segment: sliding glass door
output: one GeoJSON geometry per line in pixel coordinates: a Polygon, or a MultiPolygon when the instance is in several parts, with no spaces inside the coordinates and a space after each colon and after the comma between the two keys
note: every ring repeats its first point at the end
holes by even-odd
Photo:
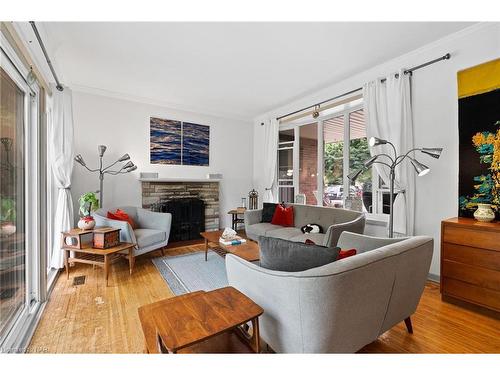
{"type": "Polygon", "coordinates": [[[41,304],[46,297],[45,246],[44,236],[46,219],[45,214],[45,166],[45,123],[40,120],[39,110],[42,98],[38,84],[34,82],[29,85],[26,80],[29,71],[23,64],[3,33],[0,32],[1,57],[0,62],[0,224],[0,352],[18,352],[24,349],[30,334],[33,330],[41,304]]]}
{"type": "Polygon", "coordinates": [[[7,73],[4,69],[0,67],[0,104],[1,108],[0,127],[1,144],[0,149],[1,170],[0,175],[0,285],[0,337],[4,336],[15,319],[25,307],[26,303],[26,244],[25,199],[26,195],[25,186],[25,126],[26,100],[25,93],[7,73]]]}

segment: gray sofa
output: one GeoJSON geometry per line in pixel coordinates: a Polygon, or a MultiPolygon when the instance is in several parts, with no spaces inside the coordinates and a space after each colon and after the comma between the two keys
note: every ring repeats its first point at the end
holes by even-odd
{"type": "Polygon", "coordinates": [[[331,247],[336,245],[340,234],[344,231],[348,231],[356,233],[363,233],[365,225],[365,216],[362,212],[326,207],[296,204],[288,204],[285,206],[294,206],[294,227],[284,227],[267,223],[262,223],[262,209],[245,211],[244,218],[246,236],[257,242],[259,236],[273,237],[298,242],[304,242],[309,239],[320,245],[331,247]],[[303,234],[300,228],[307,224],[317,224],[321,225],[325,233],[317,234],[303,234]]]}
{"type": "Polygon", "coordinates": [[[134,253],[134,257],[138,256],[157,249],[164,249],[168,243],[171,226],[172,215],[169,213],[162,213],[154,212],[141,208],[130,206],[122,206],[124,207],[104,208],[98,209],[93,215],[97,226],[108,226],[121,229],[120,234],[120,240],[123,242],[131,242],[135,244],[134,253]],[[118,208],[126,212],[133,220],[138,227],[133,230],[128,222],[109,219],[107,217],[107,211],[115,212],[118,208]]]}
{"type": "Polygon", "coordinates": [[[425,285],[433,253],[433,239],[425,236],[396,239],[375,238],[343,231],[338,244],[342,248],[356,248],[359,254],[319,267],[300,272],[284,272],[267,270],[230,254],[226,255],[226,267],[229,284],[247,295],[265,310],[260,319],[260,337],[278,353],[354,353],[378,338],[383,333],[404,320],[411,333],[411,315],[415,312],[425,285]]]}

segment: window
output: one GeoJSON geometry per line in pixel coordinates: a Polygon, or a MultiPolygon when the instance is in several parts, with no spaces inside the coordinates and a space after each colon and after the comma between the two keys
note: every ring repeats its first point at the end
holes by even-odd
{"type": "Polygon", "coordinates": [[[295,137],[293,128],[290,130],[283,130],[279,132],[278,161],[278,182],[279,202],[294,202],[295,189],[294,178],[294,141],[295,137]]]}
{"type": "Polygon", "coordinates": [[[286,144],[287,154],[287,163],[284,163],[285,156],[280,153],[280,177],[284,174],[286,164],[286,172],[289,176],[290,190],[284,190],[282,177],[280,185],[280,201],[292,202],[293,193],[301,195],[308,204],[342,208],[343,207],[357,209],[369,213],[383,213],[384,190],[374,168],[369,169],[360,174],[355,181],[350,181],[347,176],[351,172],[362,168],[364,161],[370,157],[364,118],[362,97],[357,96],[351,100],[324,110],[319,117],[312,122],[309,114],[301,118],[280,124],[280,151],[285,147],[285,140],[290,142],[286,144]],[[289,134],[290,139],[285,139],[282,134],[289,134]],[[377,181],[374,187],[371,181],[377,181]],[[346,198],[357,198],[348,200],[346,205],[346,198]]]}

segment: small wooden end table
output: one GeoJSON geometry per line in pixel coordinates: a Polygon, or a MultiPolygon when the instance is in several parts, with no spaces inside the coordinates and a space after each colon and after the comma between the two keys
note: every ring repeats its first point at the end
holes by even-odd
{"type": "Polygon", "coordinates": [[[225,254],[230,253],[251,262],[260,260],[260,253],[259,246],[257,243],[247,239],[247,242],[237,245],[224,245],[219,242],[219,240],[223,232],[224,231],[212,231],[208,232],[203,232],[199,234],[205,239],[205,261],[207,261],[208,250],[211,250],[222,256],[225,256],[225,254]],[[210,244],[214,245],[216,246],[210,246],[210,244]]]}
{"type": "Polygon", "coordinates": [[[200,291],[178,296],[140,307],[138,311],[145,339],[145,353],[153,353],[260,353],[259,325],[258,318],[264,313],[263,309],[242,293],[232,287],[226,287],[208,292],[200,291]],[[252,328],[252,333],[242,327],[246,322],[251,322],[252,328]]]}
{"type": "Polygon", "coordinates": [[[230,210],[228,213],[228,214],[232,215],[232,229],[236,231],[239,223],[244,223],[244,218],[238,218],[238,215],[242,215],[245,213],[246,209],[247,208],[242,207],[238,207],[238,208],[230,210]]]}
{"type": "Polygon", "coordinates": [[[100,249],[92,247],[92,244],[82,244],[80,248],[65,246],[63,242],[61,249],[64,251],[64,260],[67,277],[69,280],[69,263],[80,263],[96,265],[100,267],[104,268],[106,286],[108,286],[109,270],[111,258],[118,256],[118,253],[128,249],[129,270],[131,275],[135,261],[135,258],[133,254],[134,247],[134,243],[120,243],[119,245],[105,249],[100,249]],[[71,255],[72,251],[75,255],[71,255]],[[99,260],[100,257],[103,260],[99,260]]]}

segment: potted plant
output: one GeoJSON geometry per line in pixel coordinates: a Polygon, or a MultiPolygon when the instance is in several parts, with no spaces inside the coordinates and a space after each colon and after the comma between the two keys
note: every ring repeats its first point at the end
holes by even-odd
{"type": "Polygon", "coordinates": [[[91,213],[99,207],[98,200],[94,192],[89,192],[80,196],[79,201],[81,217],[78,223],[78,227],[83,230],[88,230],[93,229],[95,225],[95,221],[91,213]]]}
{"type": "Polygon", "coordinates": [[[16,224],[15,226],[16,218],[16,205],[14,199],[5,197],[0,197],[0,234],[2,237],[14,234],[16,231],[16,224]]]}

